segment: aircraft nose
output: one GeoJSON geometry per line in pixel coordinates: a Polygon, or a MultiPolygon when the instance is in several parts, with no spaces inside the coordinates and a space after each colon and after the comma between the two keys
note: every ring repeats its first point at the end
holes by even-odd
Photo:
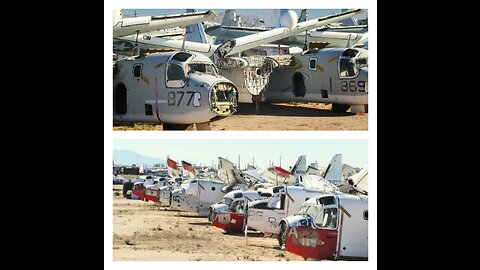
{"type": "Polygon", "coordinates": [[[233,83],[227,82],[220,82],[213,85],[211,89],[210,96],[210,106],[211,110],[219,116],[228,116],[236,112],[237,108],[237,99],[238,93],[237,89],[233,83]]]}

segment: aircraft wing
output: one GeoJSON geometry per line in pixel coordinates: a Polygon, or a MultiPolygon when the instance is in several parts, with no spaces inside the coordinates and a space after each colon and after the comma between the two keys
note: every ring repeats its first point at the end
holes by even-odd
{"type": "MultiPolygon", "coordinates": [[[[357,15],[362,13],[366,10],[360,9],[356,9],[322,17],[316,19],[298,23],[291,29],[287,27],[282,27],[242,37],[225,42],[230,44],[231,50],[225,53],[220,53],[221,56],[227,56],[264,44],[270,43],[280,39],[286,38],[306,31],[312,29],[357,15]]],[[[223,44],[218,48],[221,49],[223,44]]]]}
{"type": "Polygon", "coordinates": [[[117,37],[124,36],[151,31],[168,28],[173,28],[178,26],[183,27],[192,24],[213,19],[218,16],[216,12],[212,10],[209,10],[204,12],[196,12],[158,16],[148,16],[129,18],[122,18],[115,22],[113,28],[113,38],[117,37]]]}

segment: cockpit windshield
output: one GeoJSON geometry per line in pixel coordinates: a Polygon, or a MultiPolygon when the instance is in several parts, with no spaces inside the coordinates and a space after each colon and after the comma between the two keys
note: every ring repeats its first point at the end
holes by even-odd
{"type": "Polygon", "coordinates": [[[360,55],[359,51],[354,49],[346,49],[341,55],[339,61],[339,71],[340,77],[354,77],[359,74],[358,73],[361,67],[368,67],[368,59],[365,57],[360,55]]]}
{"type": "Polygon", "coordinates": [[[359,58],[357,59],[356,60],[356,65],[358,69],[359,69],[363,67],[368,67],[368,63],[367,58],[359,58]]]}
{"type": "Polygon", "coordinates": [[[202,73],[209,75],[216,76],[218,75],[218,73],[214,65],[213,64],[197,63],[191,63],[189,64],[188,65],[188,74],[189,74],[197,72],[202,73]]]}
{"type": "Polygon", "coordinates": [[[223,198],[220,203],[223,203],[229,206],[230,206],[233,201],[233,199],[229,198],[223,198]]]}
{"type": "Polygon", "coordinates": [[[166,79],[167,87],[180,88],[184,86],[187,81],[187,80],[183,66],[183,64],[175,60],[170,60],[167,66],[166,73],[166,79]]]}

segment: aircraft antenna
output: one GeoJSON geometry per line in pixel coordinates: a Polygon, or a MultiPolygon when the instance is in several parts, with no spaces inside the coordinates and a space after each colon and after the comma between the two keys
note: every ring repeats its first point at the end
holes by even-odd
{"type": "MultiPolygon", "coordinates": [[[[139,31],[137,31],[136,34],[136,36],[134,48],[134,55],[136,55],[138,50],[138,41],[139,31]]],[[[138,53],[139,55],[139,52],[138,53]]]]}
{"type": "Polygon", "coordinates": [[[185,48],[185,43],[188,33],[188,31],[185,31],[185,33],[181,49],[182,52],[186,51],[185,48]]]}

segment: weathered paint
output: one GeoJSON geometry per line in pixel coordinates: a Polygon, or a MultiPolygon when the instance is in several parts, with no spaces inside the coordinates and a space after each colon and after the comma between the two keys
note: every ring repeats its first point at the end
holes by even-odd
{"type": "Polygon", "coordinates": [[[321,260],[334,260],[336,256],[337,237],[339,233],[335,230],[319,229],[308,228],[294,227],[288,230],[286,246],[286,250],[290,252],[306,258],[311,258],[321,260]]]}
{"type": "Polygon", "coordinates": [[[242,213],[219,212],[218,212],[216,213],[215,214],[214,223],[213,223],[215,227],[220,228],[226,231],[233,232],[241,232],[243,231],[244,219],[244,214],[242,213]]]}

